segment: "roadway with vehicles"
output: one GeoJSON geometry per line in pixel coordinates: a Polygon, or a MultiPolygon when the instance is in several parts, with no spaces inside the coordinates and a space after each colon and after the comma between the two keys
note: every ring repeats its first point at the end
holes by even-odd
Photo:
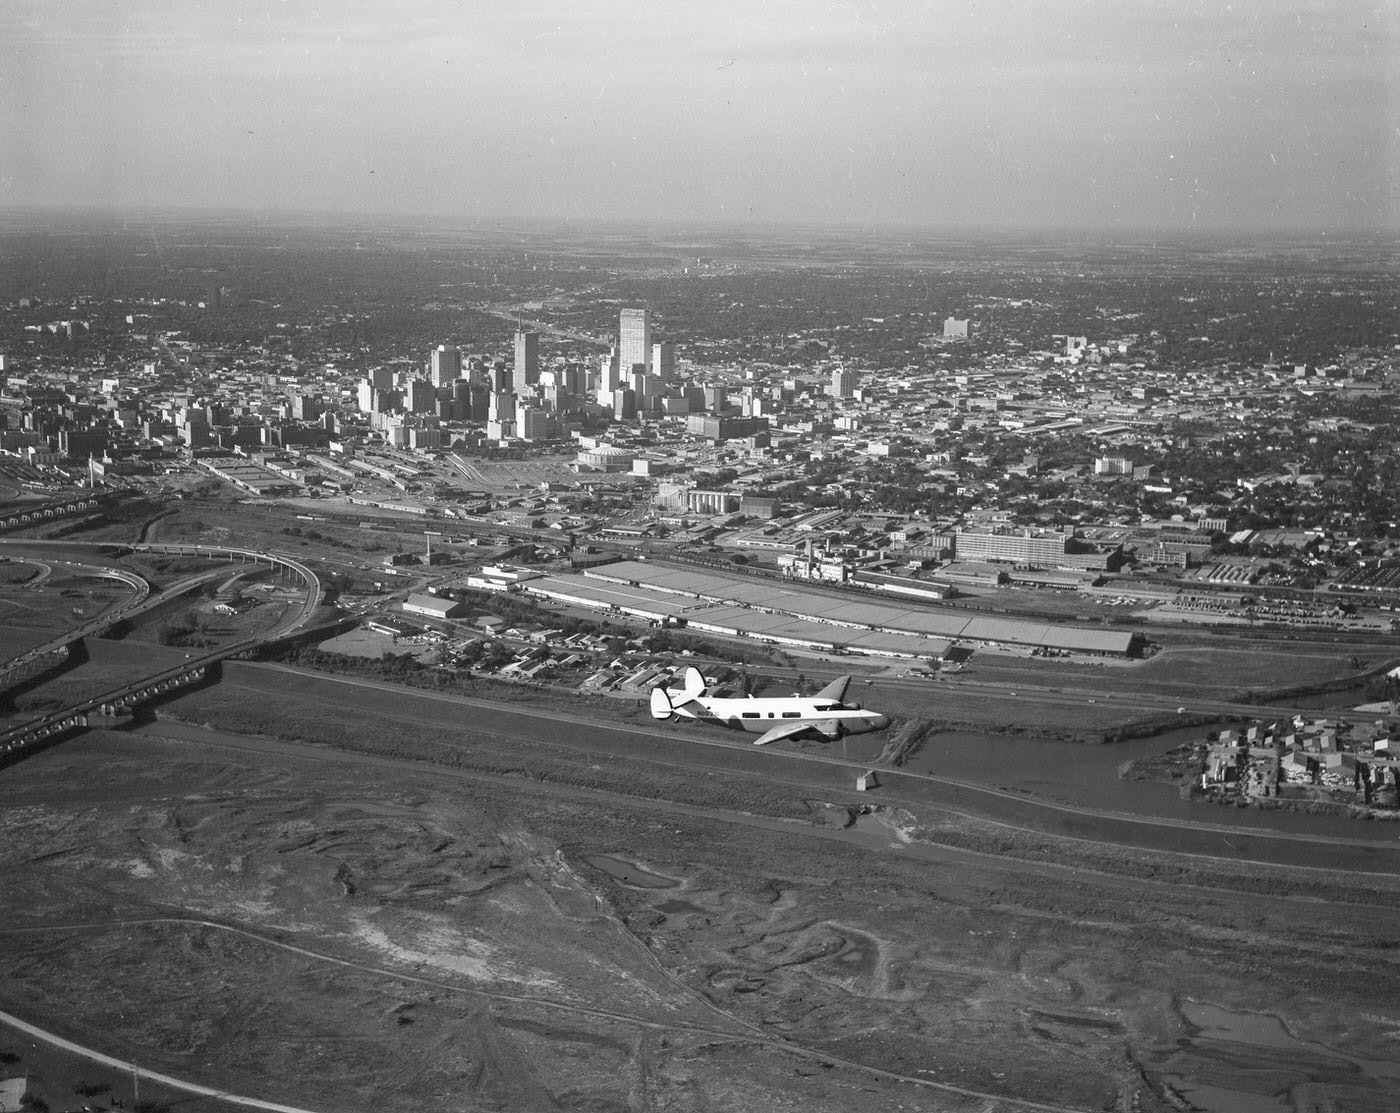
{"type": "MultiPolygon", "coordinates": [[[[90,573],[112,575],[139,588],[140,602],[130,602],[60,636],[6,664],[0,677],[21,677],[27,664],[51,667],[75,640],[183,594],[204,581],[228,576],[228,566],[236,559],[245,564],[267,564],[299,577],[306,591],[301,604],[262,634],[188,659],[182,664],[95,695],[0,733],[0,761],[15,760],[34,749],[92,725],[91,718],[96,713],[99,723],[110,723],[128,716],[135,706],[204,680],[210,667],[229,657],[246,656],[307,626],[323,596],[320,579],[310,567],[292,558],[248,549],[214,546],[151,544],[131,547],[134,551],[222,559],[224,565],[184,580],[152,596],[148,585],[141,577],[105,566],[74,564],[90,573]]],[[[24,541],[7,544],[67,547],[91,543],[24,541]]]]}

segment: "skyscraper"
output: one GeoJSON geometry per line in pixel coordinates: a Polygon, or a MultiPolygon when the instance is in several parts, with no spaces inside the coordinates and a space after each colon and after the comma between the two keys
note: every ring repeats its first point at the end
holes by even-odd
{"type": "Polygon", "coordinates": [[[425,413],[433,411],[436,398],[436,390],[431,383],[424,379],[415,377],[406,384],[406,394],[407,408],[413,413],[425,413]]]}
{"type": "Polygon", "coordinates": [[[648,310],[625,308],[620,311],[618,353],[623,376],[635,365],[640,364],[644,369],[649,367],[651,355],[651,330],[648,310]]]}
{"type": "Polygon", "coordinates": [[[675,343],[668,341],[654,343],[651,348],[652,354],[651,373],[656,377],[668,382],[674,381],[676,365],[675,343]]]}
{"type": "Polygon", "coordinates": [[[513,382],[514,390],[517,395],[527,394],[529,386],[539,381],[539,354],[538,350],[539,334],[518,329],[515,335],[515,353],[513,373],[513,382]]]}
{"type": "Polygon", "coordinates": [[[434,386],[442,386],[450,384],[461,376],[462,366],[461,353],[455,346],[444,344],[439,346],[430,354],[430,377],[434,386]]]}
{"type": "Polygon", "coordinates": [[[615,347],[607,357],[602,357],[599,364],[599,371],[597,385],[597,398],[600,404],[611,406],[611,397],[613,392],[618,389],[621,383],[620,366],[620,357],[615,347]]]}

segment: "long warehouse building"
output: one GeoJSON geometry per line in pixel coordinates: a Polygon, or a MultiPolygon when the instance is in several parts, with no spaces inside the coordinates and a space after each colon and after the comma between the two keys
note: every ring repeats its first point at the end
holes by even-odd
{"type": "Polygon", "coordinates": [[[1131,657],[1138,643],[1134,633],[974,615],[952,608],[909,608],[812,591],[794,585],[719,575],[639,561],[619,561],[575,575],[549,576],[525,586],[532,593],[597,609],[613,610],[672,625],[830,651],[901,657],[939,656],[954,642],[1036,648],[1102,656],[1131,657]]]}

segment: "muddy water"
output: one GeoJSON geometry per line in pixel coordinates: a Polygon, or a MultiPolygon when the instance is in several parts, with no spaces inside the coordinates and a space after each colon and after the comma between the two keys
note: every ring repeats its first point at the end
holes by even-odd
{"type": "Polygon", "coordinates": [[[637,888],[650,889],[668,889],[677,887],[678,881],[649,871],[632,862],[606,855],[594,855],[583,859],[590,865],[601,870],[621,883],[637,888]]]}
{"type": "Polygon", "coordinates": [[[930,735],[907,767],[914,770],[1099,810],[1296,833],[1393,842],[1400,836],[1400,825],[1312,815],[1300,812],[1245,809],[1190,802],[1181,798],[1175,785],[1121,779],[1117,769],[1127,761],[1159,755],[1184,743],[1202,740],[1208,728],[1200,726],[1166,732],[1151,738],[1100,745],[1050,742],[1042,739],[964,732],[942,732],[930,735]]]}
{"type": "MultiPolygon", "coordinates": [[[[1348,1107],[1347,1099],[1364,1095],[1386,1101],[1394,1099],[1400,1079],[1400,1062],[1366,1059],[1346,1054],[1323,1044],[1299,1039],[1290,1034],[1281,1019],[1273,1014],[1231,1010],[1207,1002],[1185,1001],[1179,1012],[1193,1034],[1180,1041],[1179,1046],[1161,1065],[1163,1080],[1195,1108],[1210,1113],[1287,1113],[1304,1108],[1348,1107]]],[[[1381,1108],[1368,1102],[1362,1108],[1381,1108]]]]}

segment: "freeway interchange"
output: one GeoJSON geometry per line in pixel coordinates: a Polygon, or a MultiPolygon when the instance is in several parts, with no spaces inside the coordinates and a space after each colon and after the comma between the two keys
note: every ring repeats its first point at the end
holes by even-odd
{"type": "MultiPolygon", "coordinates": [[[[10,686],[26,678],[32,668],[45,668],[62,663],[74,643],[156,608],[210,580],[228,577],[228,568],[236,559],[243,567],[263,565],[281,569],[300,580],[303,590],[301,603],[267,631],[199,654],[187,655],[184,663],[85,697],[69,705],[0,732],[0,762],[18,759],[38,745],[49,743],[90,725],[94,713],[102,724],[122,720],[136,705],[204,680],[210,668],[229,657],[244,656],[308,626],[322,598],[321,580],[307,564],[290,557],[235,547],[159,544],[121,546],[134,552],[204,558],[221,561],[221,566],[184,578],[154,594],[145,578],[109,565],[51,560],[49,565],[63,563],[88,575],[115,578],[132,588],[132,597],[94,618],[0,664],[0,683],[10,686]]],[[[0,541],[0,553],[22,553],[34,546],[41,552],[59,552],[77,547],[112,548],[110,544],[57,541],[0,541]]]]}

